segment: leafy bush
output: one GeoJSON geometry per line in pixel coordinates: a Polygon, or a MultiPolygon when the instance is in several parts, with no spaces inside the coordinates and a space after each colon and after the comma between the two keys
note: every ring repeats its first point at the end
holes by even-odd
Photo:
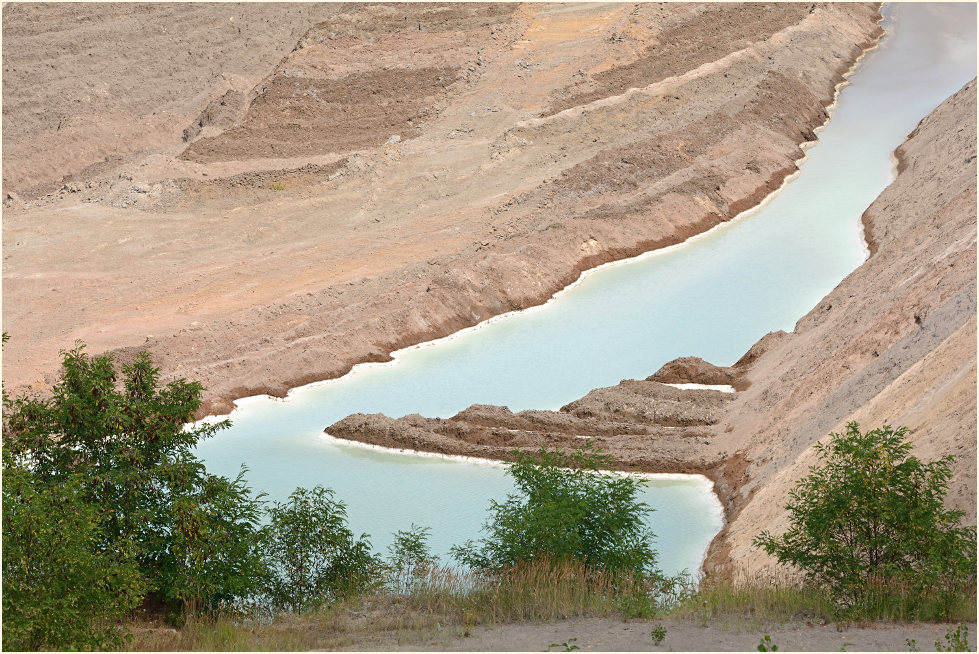
{"type": "Polygon", "coordinates": [[[968,635],[968,626],[959,624],[955,630],[948,629],[944,637],[944,644],[941,639],[935,640],[935,645],[936,651],[953,652],[966,652],[971,651],[968,635]]]}
{"type": "Polygon", "coordinates": [[[976,553],[976,529],[959,526],[963,512],[945,510],[943,502],[951,475],[951,455],[927,464],[910,455],[911,445],[903,440],[908,429],[887,426],[862,434],[857,423],[850,423],[845,434],[832,434],[829,444],[815,446],[823,465],[811,467],[809,475],[798,482],[786,507],[791,516],[791,527],[779,538],[763,531],[754,542],[781,562],[798,566],[812,583],[829,588],[843,611],[866,614],[872,602],[879,603],[879,594],[900,591],[919,604],[933,597],[940,598],[939,618],[949,613],[957,595],[975,593],[976,553]]]}
{"type": "Polygon", "coordinates": [[[88,357],[81,346],[63,354],[63,371],[49,398],[4,398],[5,451],[10,452],[12,462],[32,474],[38,484],[57,490],[74,479],[78,486],[78,504],[89,504],[99,517],[97,528],[90,530],[92,553],[131,549],[151,592],[172,603],[209,608],[245,591],[253,581],[260,532],[256,520],[258,506],[242,482],[209,475],[191,452],[197,443],[229,425],[228,421],[186,427],[201,405],[202,385],[180,379],[163,386],[147,352],[139,353],[132,364],[122,366],[121,384],[111,355],[88,357]]]}
{"type": "Polygon", "coordinates": [[[268,590],[275,608],[302,613],[361,588],[376,576],[381,562],[371,553],[366,534],[356,540],[346,524],[346,507],[342,502],[334,501],[332,491],[317,485],[312,489],[297,488],[284,503],[275,502],[269,510],[270,522],[266,539],[266,552],[270,568],[268,590]]]}
{"type": "Polygon", "coordinates": [[[16,465],[6,450],[3,457],[2,575],[3,649],[7,651],[28,650],[88,650],[118,647],[122,644],[122,633],[114,623],[137,605],[146,589],[129,547],[120,547],[117,551],[93,548],[104,517],[85,499],[83,486],[77,477],[68,477],[58,484],[43,484],[25,467],[16,465]]]}
{"type": "Polygon", "coordinates": [[[451,550],[457,560],[474,568],[497,571],[537,559],[581,561],[589,568],[654,577],[660,577],[652,544],[654,536],[642,520],[651,510],[637,498],[641,482],[634,477],[598,472],[599,466],[610,464],[610,459],[589,447],[570,454],[548,452],[542,449],[535,455],[517,454],[516,461],[507,470],[518,486],[519,494],[511,494],[503,503],[491,501],[492,518],[483,526],[489,536],[479,544],[470,541],[451,550]]]}
{"type": "Polygon", "coordinates": [[[213,611],[222,606],[234,605],[261,592],[267,569],[264,550],[263,532],[260,526],[264,505],[261,496],[254,498],[244,482],[244,468],[235,480],[206,473],[202,463],[194,458],[182,458],[168,463],[162,474],[171,493],[161,510],[162,523],[155,532],[161,540],[150,549],[154,554],[153,565],[162,599],[180,604],[191,610],[213,611]]]}
{"type": "Polygon", "coordinates": [[[395,533],[394,543],[388,547],[390,557],[387,565],[390,577],[390,587],[393,592],[405,594],[410,593],[426,575],[430,571],[437,565],[438,559],[432,555],[427,544],[427,540],[430,528],[413,525],[407,530],[401,530],[395,533]]]}

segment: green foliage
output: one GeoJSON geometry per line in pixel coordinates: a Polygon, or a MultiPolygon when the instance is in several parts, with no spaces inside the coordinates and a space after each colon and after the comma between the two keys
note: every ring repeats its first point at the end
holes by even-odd
{"type": "Polygon", "coordinates": [[[765,652],[768,651],[778,651],[778,646],[772,643],[772,641],[769,635],[765,634],[761,639],[757,647],[757,651],[765,652]]]}
{"type": "Polygon", "coordinates": [[[809,475],[800,481],[790,495],[788,510],[792,521],[788,532],[777,538],[764,531],[754,542],[781,562],[799,566],[810,582],[829,588],[840,609],[851,614],[867,614],[887,603],[881,595],[901,592],[903,601],[918,605],[939,598],[938,617],[948,616],[963,593],[975,596],[976,530],[959,526],[962,511],[946,511],[943,502],[951,475],[951,455],[927,464],[910,455],[911,444],[905,442],[906,428],[892,429],[889,425],[862,434],[857,423],[849,423],[846,434],[831,434],[830,444],[815,446],[823,465],[811,467],[809,475]]]}
{"type": "Polygon", "coordinates": [[[641,482],[631,476],[599,473],[599,465],[609,465],[610,459],[589,447],[571,454],[548,452],[542,449],[535,455],[517,454],[516,462],[509,467],[508,473],[516,482],[520,494],[512,494],[502,503],[493,501],[491,505],[492,518],[483,526],[489,537],[478,544],[471,541],[453,548],[452,553],[460,562],[478,569],[497,571],[540,558],[581,561],[589,568],[653,577],[660,577],[652,544],[654,536],[642,520],[651,510],[637,498],[641,482]]]}
{"type": "Polygon", "coordinates": [[[258,506],[240,479],[233,481],[207,474],[191,451],[199,441],[230,425],[227,421],[186,427],[201,405],[202,385],[180,379],[163,386],[147,352],[139,353],[131,364],[123,365],[121,381],[111,355],[89,357],[80,346],[63,354],[63,371],[49,398],[4,399],[5,450],[41,484],[52,488],[63,487],[69,479],[79,480],[79,500],[91,505],[99,517],[98,528],[91,533],[93,552],[131,549],[152,592],[164,600],[208,609],[247,590],[254,567],[260,532],[256,526],[258,506]]]}
{"type": "Polygon", "coordinates": [[[334,501],[332,490],[317,486],[310,490],[297,488],[284,503],[275,502],[269,510],[270,522],[268,529],[266,551],[270,568],[268,590],[275,608],[302,613],[360,589],[377,575],[381,564],[372,553],[366,535],[356,539],[346,524],[346,507],[342,502],[334,501]]]}
{"type": "Polygon", "coordinates": [[[570,638],[566,641],[561,643],[553,643],[549,645],[547,650],[548,652],[552,650],[552,648],[561,647],[564,652],[572,651],[580,649],[575,643],[577,639],[575,638],[570,638]]]}
{"type": "Polygon", "coordinates": [[[654,645],[659,646],[663,641],[667,633],[667,629],[661,625],[656,626],[658,627],[653,628],[650,635],[654,645]]]}
{"type": "Polygon", "coordinates": [[[906,646],[908,647],[908,651],[915,652],[920,651],[917,645],[916,639],[906,638],[906,646]]]}
{"type": "Polygon", "coordinates": [[[171,494],[161,513],[163,529],[155,531],[160,539],[151,549],[156,555],[153,562],[163,600],[182,603],[190,609],[210,611],[255,595],[261,592],[266,571],[263,534],[259,525],[264,507],[261,497],[253,498],[243,480],[245,469],[233,480],[207,473],[202,463],[193,458],[182,457],[166,466],[162,472],[171,494]]]}
{"type": "Polygon", "coordinates": [[[393,592],[405,594],[410,593],[421,581],[438,563],[438,559],[431,554],[427,541],[430,528],[413,525],[409,529],[396,532],[394,543],[388,547],[389,557],[388,566],[390,577],[390,587],[393,592]]]}
{"type": "Polygon", "coordinates": [[[17,465],[5,449],[3,456],[2,575],[3,649],[7,651],[26,650],[87,650],[113,648],[122,646],[123,634],[115,622],[135,607],[146,590],[128,543],[120,543],[118,548],[107,550],[95,547],[104,516],[86,499],[83,485],[76,476],[69,476],[57,484],[44,484],[24,466],[17,465]]]}
{"type": "Polygon", "coordinates": [[[968,627],[964,625],[959,625],[954,631],[949,629],[944,637],[944,643],[939,639],[935,641],[935,645],[936,651],[955,652],[967,652],[971,650],[968,640],[968,627]]]}

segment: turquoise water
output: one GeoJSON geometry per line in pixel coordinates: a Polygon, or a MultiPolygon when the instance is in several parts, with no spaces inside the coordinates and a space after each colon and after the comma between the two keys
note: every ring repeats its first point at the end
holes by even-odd
{"type": "MultiPolygon", "coordinates": [[[[862,62],[797,178],[760,210],[680,246],[594,271],[543,307],[489,322],[441,341],[396,353],[396,363],[360,367],[341,380],[296,389],[285,402],[265,397],[243,399],[231,416],[235,427],[198,447],[210,471],[233,476],[244,462],[251,487],[281,499],[296,486],[330,486],[347,505],[353,529],[371,534],[376,549],[383,552],[394,531],[414,523],[431,527],[433,550],[444,555],[450,546],[478,535],[490,498],[502,499],[511,488],[502,467],[369,450],[331,442],[321,434],[325,427],[354,412],[448,417],[475,403],[508,405],[511,409],[557,408],[595,388],[649,375],[672,358],[694,354],[720,365],[731,364],[767,331],[788,329],[866,258],[860,215],[893,178],[891,154],[922,117],[976,75],[976,4],[896,4],[885,7],[887,37],[862,62]]],[[[705,478],[651,480],[643,499],[657,510],[650,519],[665,570],[696,569],[708,544],[722,525],[721,508],[705,478]]]]}

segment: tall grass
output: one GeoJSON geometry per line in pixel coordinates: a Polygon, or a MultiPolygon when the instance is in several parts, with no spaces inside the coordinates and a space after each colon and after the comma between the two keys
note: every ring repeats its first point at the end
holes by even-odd
{"type": "Polygon", "coordinates": [[[518,621],[544,621],[583,615],[609,615],[622,613],[623,601],[647,595],[651,587],[646,582],[624,574],[614,575],[610,573],[586,568],[581,562],[536,560],[515,566],[496,574],[488,575],[442,567],[431,570],[407,597],[410,605],[424,611],[458,615],[483,624],[494,624],[518,621]]]}
{"type": "Polygon", "coordinates": [[[695,619],[707,623],[735,624],[755,627],[800,620],[818,623],[839,622],[860,624],[874,621],[897,622],[932,621],[959,621],[974,620],[977,608],[975,587],[963,587],[947,593],[922,593],[918,587],[893,583],[879,583],[868,589],[864,601],[850,607],[840,607],[827,589],[802,584],[796,577],[786,576],[741,578],[719,581],[708,578],[702,582],[696,594],[687,598],[671,611],[671,616],[695,619]]]}
{"type": "Polygon", "coordinates": [[[381,588],[337,601],[326,608],[299,616],[284,613],[273,618],[255,616],[191,616],[179,631],[145,624],[132,624],[135,635],[126,647],[133,650],[174,651],[242,651],[366,649],[383,649],[391,643],[433,646],[449,644],[455,637],[469,636],[476,625],[488,626],[519,622],[544,622],[580,616],[648,619],[658,615],[726,628],[761,629],[793,620],[815,623],[885,621],[973,620],[976,613],[975,589],[947,597],[921,597],[914,589],[891,586],[873,589],[866,603],[842,615],[827,591],[802,585],[793,577],[738,578],[732,581],[704,580],[695,592],[691,585],[674,584],[670,594],[649,580],[588,569],[579,562],[537,560],[491,575],[439,566],[425,569],[398,584],[403,593],[381,588]]]}
{"type": "Polygon", "coordinates": [[[490,575],[441,566],[430,568],[413,578],[404,594],[379,591],[340,600],[324,609],[299,616],[284,613],[269,620],[221,615],[212,617],[194,616],[179,631],[133,624],[135,637],[127,646],[134,650],[217,650],[228,651],[257,650],[335,649],[351,644],[368,648],[372,642],[429,643],[470,635],[474,626],[521,622],[543,622],[583,615],[606,617],[652,617],[657,608],[656,587],[643,579],[588,569],[578,561],[535,561],[490,575]]]}

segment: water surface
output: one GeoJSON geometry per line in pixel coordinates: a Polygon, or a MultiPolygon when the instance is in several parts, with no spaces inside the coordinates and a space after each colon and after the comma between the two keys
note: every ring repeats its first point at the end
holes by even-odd
{"type": "MultiPolygon", "coordinates": [[[[354,412],[448,417],[474,403],[506,405],[515,411],[530,408],[555,409],[597,387],[648,376],[666,362],[679,356],[696,355],[723,366],[734,362],[767,331],[793,329],[793,324],[866,258],[860,215],[893,178],[892,152],[925,115],[976,75],[976,4],[895,4],[885,7],[887,37],[861,63],[798,177],[759,211],[672,249],[597,270],[543,307],[495,320],[445,340],[398,353],[396,364],[362,366],[343,379],[296,389],[285,402],[263,397],[244,399],[232,415],[234,427],[200,446],[198,452],[212,472],[233,476],[245,462],[251,487],[282,499],[297,485],[331,487],[348,506],[352,528],[369,533],[381,551],[391,541],[390,533],[414,523],[431,527],[433,550],[444,555],[450,546],[478,535],[490,498],[501,499],[512,488],[501,467],[379,452],[331,442],[321,436],[323,428],[354,412]]],[[[707,545],[722,525],[720,506],[705,479],[653,480],[643,496],[656,510],[651,519],[665,570],[697,569],[707,545]]]]}

